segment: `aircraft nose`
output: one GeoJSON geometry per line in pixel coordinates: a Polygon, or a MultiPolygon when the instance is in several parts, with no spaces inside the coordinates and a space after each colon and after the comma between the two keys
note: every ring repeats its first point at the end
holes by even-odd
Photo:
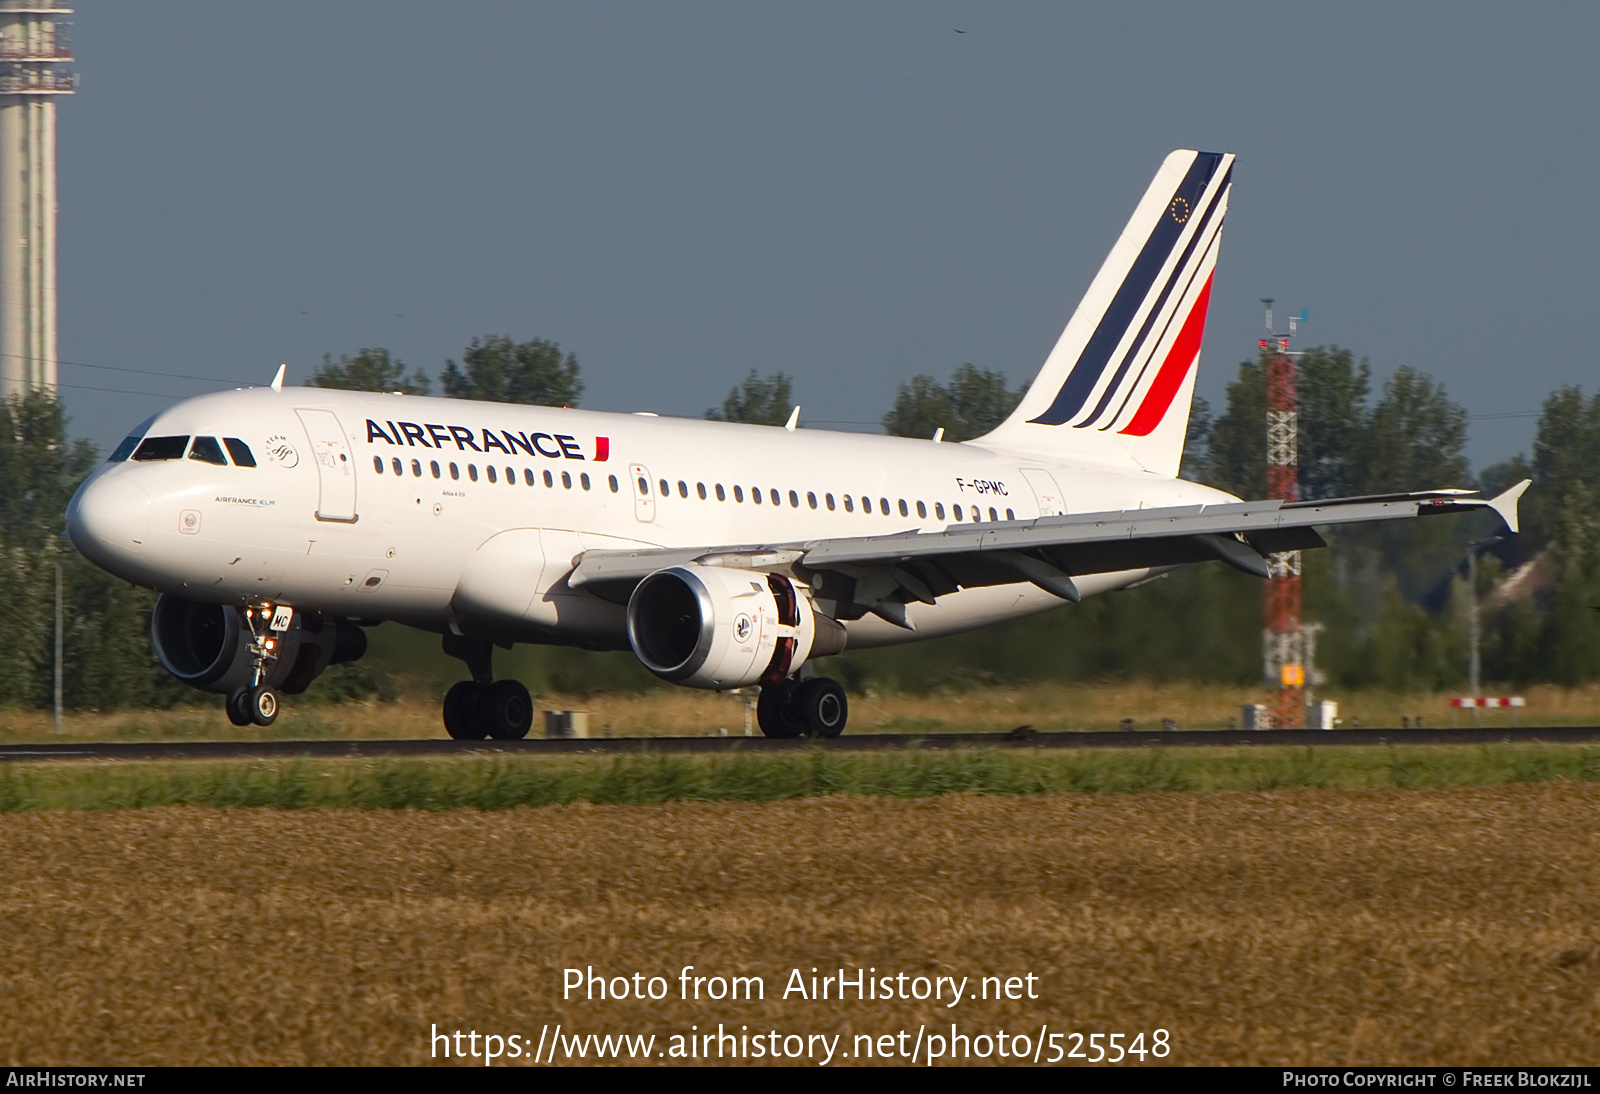
{"type": "Polygon", "coordinates": [[[103,564],[107,556],[139,554],[148,535],[151,502],[145,489],[123,476],[103,476],[86,482],[74,496],[67,509],[67,531],[74,544],[86,557],[103,564]]]}

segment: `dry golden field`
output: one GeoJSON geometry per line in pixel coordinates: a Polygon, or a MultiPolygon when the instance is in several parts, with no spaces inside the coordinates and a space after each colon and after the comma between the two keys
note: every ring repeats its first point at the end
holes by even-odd
{"type": "MultiPolygon", "coordinates": [[[[1090,685],[1043,685],[910,695],[877,693],[851,697],[851,732],[1005,731],[1026,723],[1042,731],[1116,729],[1122,718],[1133,718],[1138,729],[1156,729],[1169,717],[1181,728],[1224,728],[1239,718],[1241,703],[1265,701],[1260,689],[1191,684],[1103,683],[1090,685]]],[[[191,710],[68,713],[62,735],[71,740],[121,740],[363,737],[367,738],[443,737],[438,700],[414,695],[396,703],[313,704],[290,698],[278,723],[268,729],[238,729],[228,724],[219,699],[191,710]]],[[[746,714],[739,697],[673,688],[641,693],[587,696],[541,695],[535,700],[542,709],[577,709],[591,712],[591,733],[621,736],[743,734],[746,714]]],[[[1423,718],[1428,725],[1471,724],[1471,713],[1452,715],[1446,694],[1327,691],[1323,696],[1338,701],[1344,721],[1369,726],[1399,726],[1402,718],[1423,718]]],[[[1600,724],[1600,685],[1575,688],[1534,687],[1527,690],[1528,708],[1517,712],[1485,712],[1481,716],[1485,725],[1600,724]]],[[[52,720],[48,711],[0,710],[0,742],[52,740],[52,720]]],[[[535,723],[535,734],[542,732],[542,718],[535,723]]]]}
{"type": "Polygon", "coordinates": [[[165,809],[0,814],[0,1056],[6,1064],[427,1063],[432,1028],[537,1038],[546,1022],[570,1033],[683,1033],[725,1025],[765,1034],[845,1034],[837,1050],[851,1053],[855,1035],[930,1030],[1115,1033],[1170,1031],[1171,1064],[1591,1064],[1600,1028],[1600,785],[1558,782],[1473,789],[890,799],[839,797],[768,803],[423,812],[165,809]],[[1038,976],[1037,1000],[819,1003],[779,998],[790,969],[967,976],[1038,976]],[[662,974],[673,988],[663,1002],[561,1000],[563,968],[592,965],[608,974],[662,974]],[[678,969],[687,964],[703,975],[762,975],[764,1002],[677,1001],[678,969]]]}

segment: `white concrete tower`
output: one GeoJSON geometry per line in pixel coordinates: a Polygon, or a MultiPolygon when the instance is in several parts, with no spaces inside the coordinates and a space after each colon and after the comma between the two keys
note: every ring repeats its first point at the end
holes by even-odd
{"type": "Polygon", "coordinates": [[[56,190],[56,96],[74,93],[77,84],[65,30],[73,10],[41,0],[0,0],[0,396],[9,398],[39,386],[54,392],[57,383],[56,190]]]}

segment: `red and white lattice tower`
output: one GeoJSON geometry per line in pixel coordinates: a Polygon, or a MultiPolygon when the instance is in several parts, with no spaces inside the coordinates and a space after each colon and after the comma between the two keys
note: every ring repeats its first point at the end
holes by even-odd
{"type": "MultiPolygon", "coordinates": [[[[1301,623],[1301,551],[1269,554],[1264,603],[1263,655],[1265,683],[1277,691],[1269,709],[1272,728],[1302,728],[1304,720],[1304,634],[1301,623]]],[[[1290,502],[1297,501],[1298,430],[1295,362],[1289,351],[1289,339],[1275,336],[1260,342],[1265,379],[1267,432],[1267,497],[1290,502]]],[[[1267,301],[1267,324],[1271,328],[1271,301],[1267,301]]]]}

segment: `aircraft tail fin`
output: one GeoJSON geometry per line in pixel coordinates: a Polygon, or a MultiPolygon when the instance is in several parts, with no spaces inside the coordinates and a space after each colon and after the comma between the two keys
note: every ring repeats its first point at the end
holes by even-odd
{"type": "Polygon", "coordinates": [[[1233,154],[1178,150],[1168,155],[1014,414],[975,444],[1045,456],[1124,465],[1170,477],[1176,475],[1181,458],[1201,341],[1231,181],[1233,154]]]}

